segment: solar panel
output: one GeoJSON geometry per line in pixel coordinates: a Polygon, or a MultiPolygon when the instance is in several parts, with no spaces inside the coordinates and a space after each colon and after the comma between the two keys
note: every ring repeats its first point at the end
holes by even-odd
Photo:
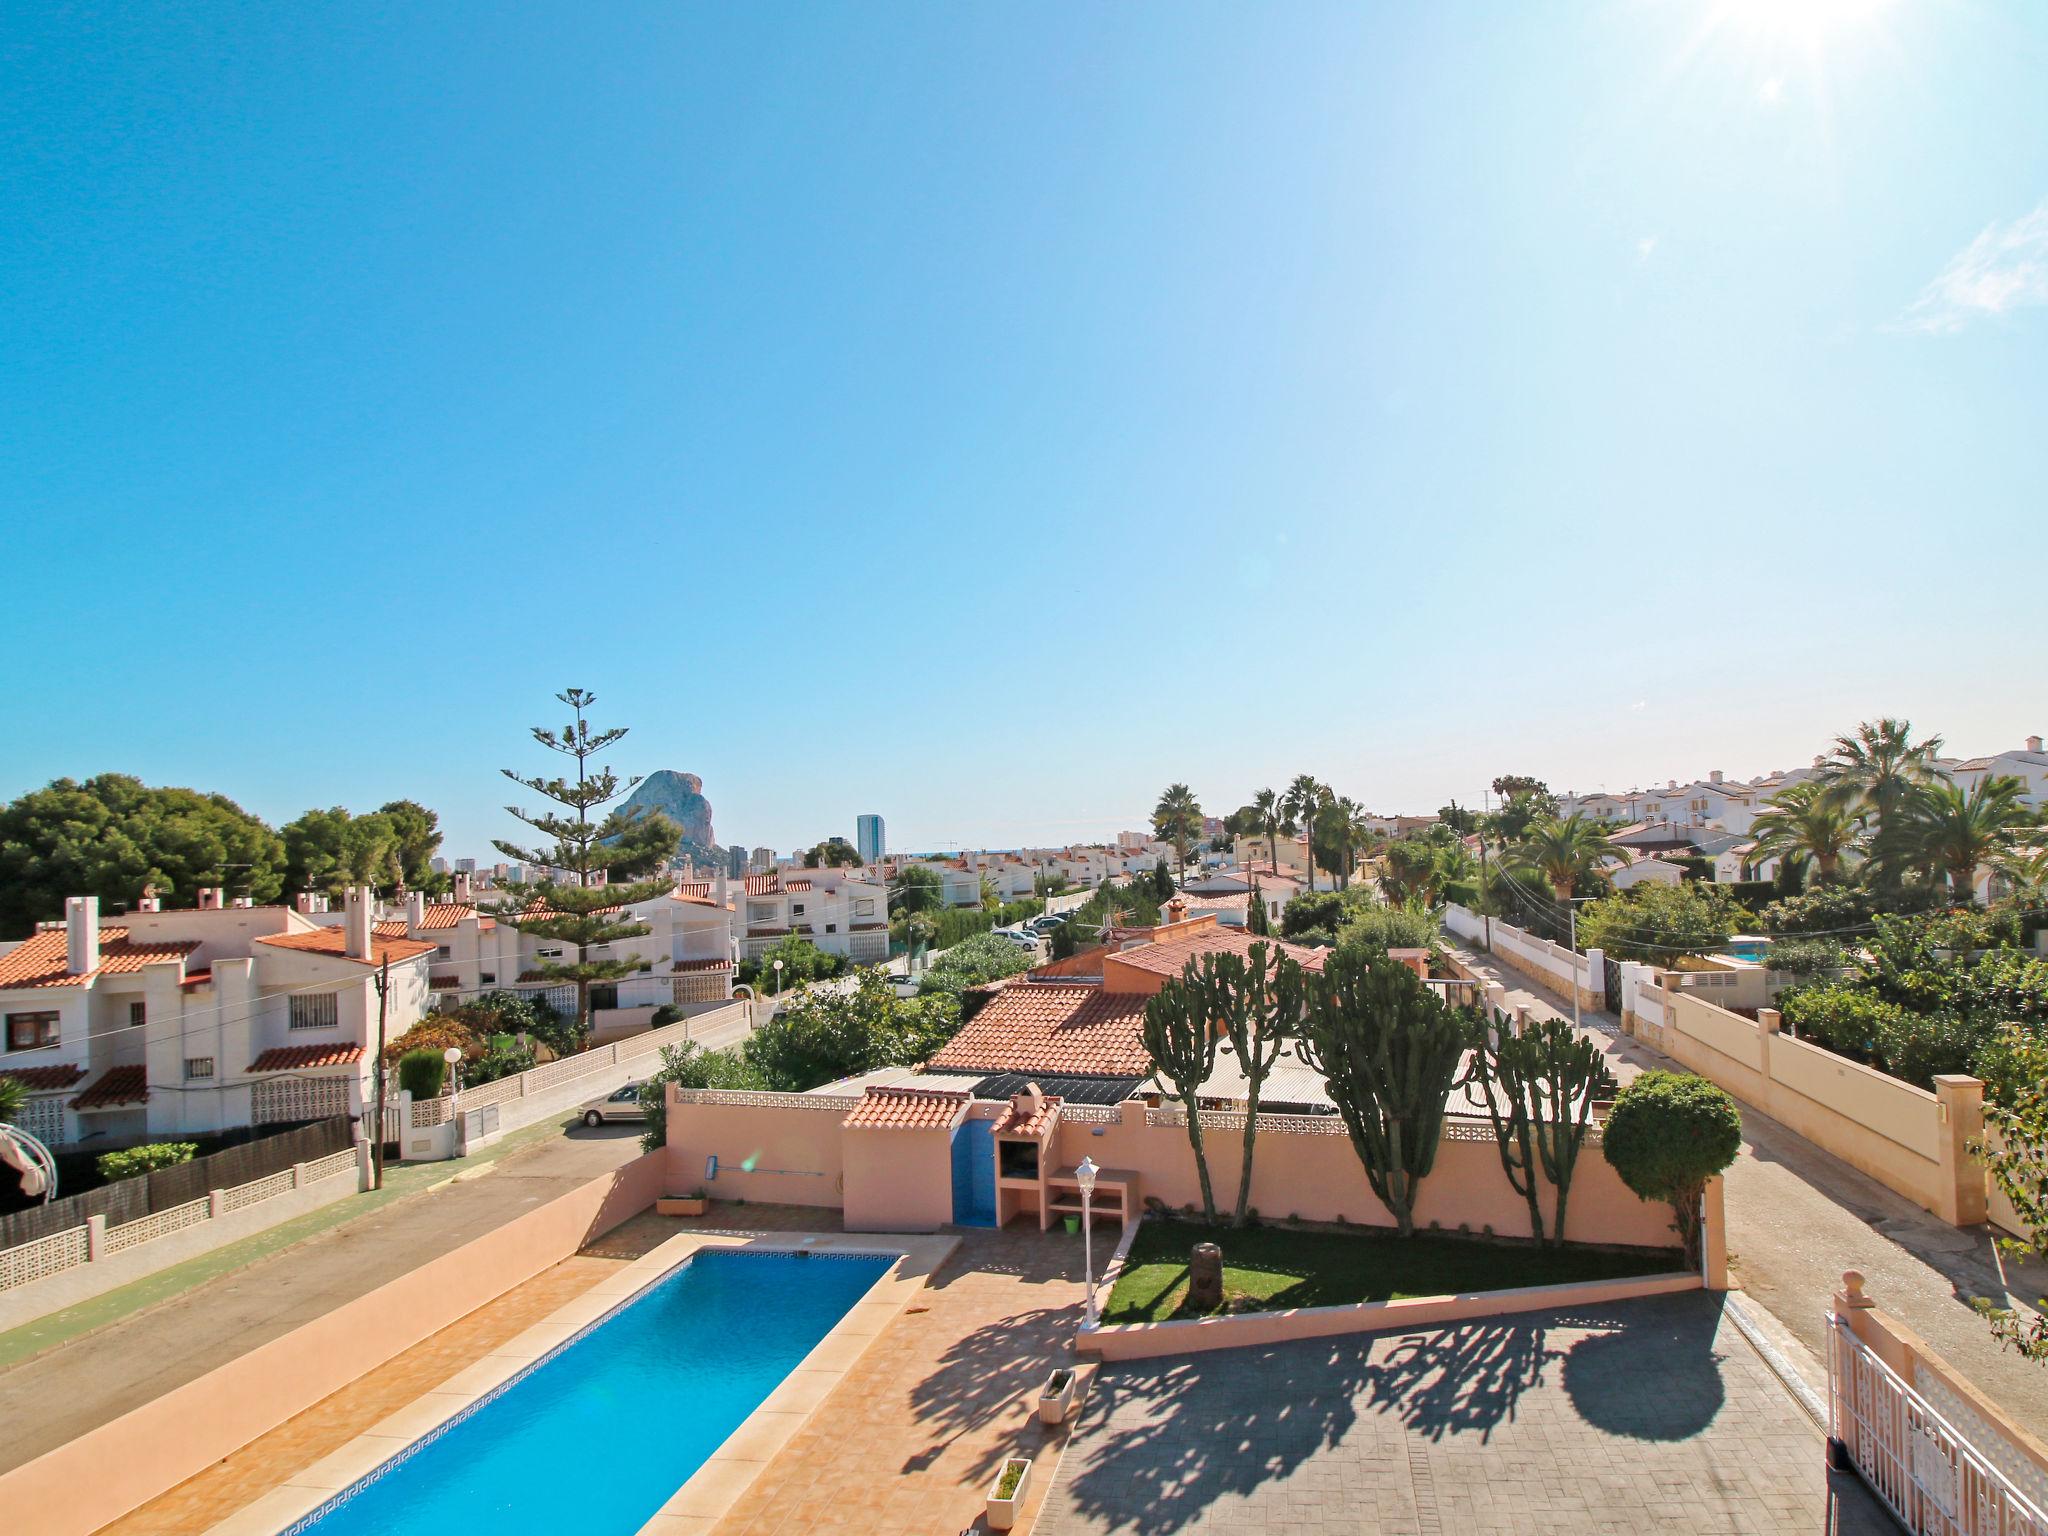
{"type": "Polygon", "coordinates": [[[1023,1091],[1027,1084],[1035,1082],[1044,1093],[1071,1103],[1098,1105],[1116,1105],[1128,1098],[1141,1079],[1133,1077],[1097,1077],[1012,1073],[993,1074],[977,1082],[972,1095],[979,1100],[1006,1100],[1023,1091]]]}

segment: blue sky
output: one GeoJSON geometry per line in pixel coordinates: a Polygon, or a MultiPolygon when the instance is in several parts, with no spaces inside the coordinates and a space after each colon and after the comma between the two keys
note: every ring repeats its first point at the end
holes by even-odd
{"type": "Polygon", "coordinates": [[[1186,778],[1216,812],[1306,770],[1379,809],[1430,809],[1509,770],[1576,787],[1793,765],[1862,716],[1899,712],[1975,751],[2046,729],[2043,513],[2048,441],[2048,8],[1891,0],[1525,6],[17,6],[0,49],[0,468],[10,572],[0,629],[16,704],[0,746],[0,794],[109,768],[226,791],[269,818],[411,794],[441,809],[455,853],[509,832],[497,767],[539,767],[523,732],[573,683],[633,730],[619,766],[702,773],[724,838],[790,848],[882,811],[898,846],[1064,839],[1136,824],[1166,781],[1186,778]]]}

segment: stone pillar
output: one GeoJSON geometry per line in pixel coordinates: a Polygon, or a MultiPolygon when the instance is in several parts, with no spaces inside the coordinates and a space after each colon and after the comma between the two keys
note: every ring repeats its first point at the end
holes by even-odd
{"type": "Polygon", "coordinates": [[[1728,1286],[1724,1179],[1717,1175],[1708,1181],[1702,1196],[1702,1273],[1705,1286],[1709,1291],[1727,1291],[1728,1286]]]}
{"type": "Polygon", "coordinates": [[[89,1216],[87,1220],[87,1263],[96,1262],[105,1257],[104,1248],[107,1226],[106,1217],[102,1214],[89,1216]]]}
{"type": "Polygon", "coordinates": [[[1583,1001],[1583,1005],[1597,1009],[1619,1008],[1619,999],[1605,998],[1605,987],[1604,951],[1599,948],[1591,948],[1585,951],[1587,989],[1588,997],[1583,1001]]]}
{"type": "Polygon", "coordinates": [[[307,1164],[302,1161],[293,1163],[291,1170],[293,1190],[305,1188],[307,1164]]]}
{"type": "Polygon", "coordinates": [[[208,1220],[218,1220],[226,1214],[225,1203],[225,1190],[219,1189],[208,1190],[209,1213],[208,1220]]]}
{"type": "Polygon", "coordinates": [[[358,1172],[359,1193],[369,1191],[374,1185],[374,1170],[373,1147],[370,1139],[359,1135],[355,1142],[358,1172]]]}
{"type": "Polygon", "coordinates": [[[1970,1226],[1987,1220],[1987,1177],[1984,1167],[1968,1150],[1968,1143],[1984,1135],[1983,1082],[1967,1074],[1942,1074],[1933,1079],[1939,1115],[1937,1148],[1940,1173],[1937,1194],[1942,1206],[1936,1213],[1954,1226],[1970,1226]]]}

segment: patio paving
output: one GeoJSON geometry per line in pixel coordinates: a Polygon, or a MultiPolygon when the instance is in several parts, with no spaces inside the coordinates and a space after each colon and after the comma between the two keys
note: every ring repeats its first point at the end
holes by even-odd
{"type": "Polygon", "coordinates": [[[1877,1533],[1896,1529],[1859,1483],[1825,1472],[1822,1435],[1709,1295],[1691,1294],[1421,1330],[1104,1366],[1036,1527],[1037,1536],[1200,1531],[1318,1533],[1562,1532],[1877,1533]]]}

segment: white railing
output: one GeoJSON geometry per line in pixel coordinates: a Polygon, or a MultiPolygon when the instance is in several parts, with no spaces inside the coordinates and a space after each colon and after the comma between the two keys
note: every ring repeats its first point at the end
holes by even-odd
{"type": "Polygon", "coordinates": [[[1123,1117],[1121,1105],[1103,1105],[1064,1103],[1060,1106],[1059,1117],[1062,1122],[1080,1124],[1120,1124],[1123,1117]]]}
{"type": "Polygon", "coordinates": [[[1865,1481],[1913,1536],[2048,1536],[2048,1517],[2016,1484],[1853,1333],[1841,1316],[1829,1315],[1829,1436],[1842,1446],[1865,1481]]]}
{"type": "Polygon", "coordinates": [[[343,1174],[354,1174],[359,1166],[357,1150],[350,1147],[297,1166],[114,1226],[104,1227],[95,1253],[92,1222],[0,1251],[0,1292],[125,1252],[213,1219],[217,1195],[220,1215],[230,1214],[343,1174]]]}
{"type": "Polygon", "coordinates": [[[104,1251],[111,1254],[163,1237],[209,1219],[211,1200],[203,1196],[198,1199],[107,1229],[104,1240],[104,1251]]]}
{"type": "Polygon", "coordinates": [[[86,1262],[89,1250],[88,1227],[81,1225],[33,1241],[0,1251],[0,1291],[69,1270],[86,1262]]]}

